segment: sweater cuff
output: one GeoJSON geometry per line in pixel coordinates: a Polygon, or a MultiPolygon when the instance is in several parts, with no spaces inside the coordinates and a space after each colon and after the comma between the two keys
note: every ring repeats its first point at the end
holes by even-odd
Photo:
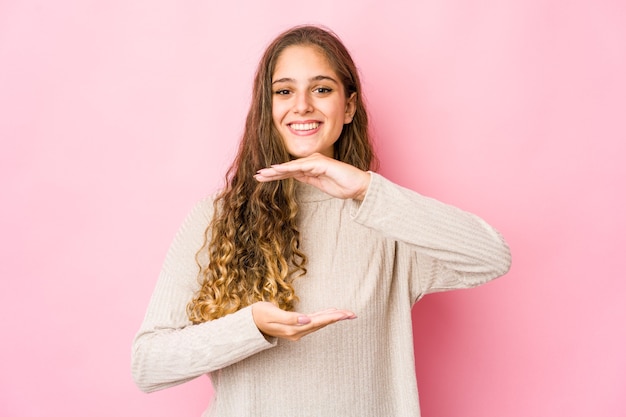
{"type": "Polygon", "coordinates": [[[361,201],[353,200],[354,204],[350,211],[352,219],[358,223],[363,223],[363,219],[366,219],[372,211],[374,206],[374,202],[379,194],[382,185],[383,177],[372,171],[368,171],[371,177],[369,186],[366,192],[365,198],[361,201]]]}
{"type": "Polygon", "coordinates": [[[248,357],[262,351],[273,347],[277,345],[277,341],[265,337],[257,327],[252,316],[252,305],[216,320],[207,322],[200,325],[205,325],[212,330],[205,335],[206,339],[198,341],[198,350],[203,349],[206,353],[206,346],[212,346],[211,356],[215,358],[222,358],[222,360],[208,367],[210,371],[231,365],[248,357]],[[212,324],[217,324],[219,321],[219,328],[212,328],[212,324]]]}
{"type": "Polygon", "coordinates": [[[240,322],[240,327],[233,330],[235,334],[239,334],[243,338],[250,341],[252,343],[247,347],[253,349],[256,351],[264,350],[277,345],[277,338],[264,335],[255,324],[252,312],[252,306],[248,306],[238,311],[245,319],[240,322]]]}

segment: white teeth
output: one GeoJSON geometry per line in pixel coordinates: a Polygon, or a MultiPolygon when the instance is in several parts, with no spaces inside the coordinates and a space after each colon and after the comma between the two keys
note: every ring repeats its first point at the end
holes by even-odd
{"type": "Polygon", "coordinates": [[[315,122],[311,123],[294,123],[289,126],[294,130],[301,131],[306,131],[315,129],[319,126],[319,122],[315,122]]]}

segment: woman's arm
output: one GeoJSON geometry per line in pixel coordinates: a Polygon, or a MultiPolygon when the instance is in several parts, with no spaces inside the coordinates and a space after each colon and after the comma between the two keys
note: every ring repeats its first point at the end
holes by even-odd
{"type": "Polygon", "coordinates": [[[199,286],[198,279],[198,267],[195,260],[195,254],[202,245],[206,228],[213,210],[211,199],[201,202],[191,211],[178,232],[167,254],[143,323],[134,340],[132,350],[132,375],[139,388],[148,392],[179,384],[211,371],[222,368],[275,345],[275,340],[267,340],[255,325],[250,307],[216,320],[192,326],[186,314],[186,306],[199,286]]]}
{"type": "Polygon", "coordinates": [[[272,181],[290,177],[315,186],[328,194],[338,198],[349,198],[357,201],[357,208],[353,214],[355,221],[411,249],[416,261],[417,271],[414,288],[413,300],[430,292],[477,286],[504,274],[509,270],[511,259],[509,248],[500,234],[483,220],[477,216],[394,184],[377,174],[364,172],[352,166],[318,154],[260,170],[255,177],[260,181],[272,181]]]}
{"type": "Polygon", "coordinates": [[[380,175],[372,173],[372,179],[366,196],[354,214],[354,221],[374,230],[410,248],[415,255],[417,271],[414,299],[431,292],[474,287],[505,274],[510,269],[511,257],[510,250],[500,233],[476,215],[394,184],[380,175]]]}
{"type": "Polygon", "coordinates": [[[149,392],[180,384],[201,375],[225,367],[276,345],[276,337],[295,341],[326,326],[342,320],[355,318],[354,313],[348,310],[332,309],[306,314],[284,311],[270,303],[259,302],[216,320],[194,325],[189,320],[186,313],[186,306],[198,288],[198,268],[194,256],[203,243],[205,230],[211,219],[206,213],[212,213],[212,203],[208,199],[197,205],[188,216],[169,249],[142,325],[133,342],[132,355],[132,374],[135,382],[142,391],[149,392]]]}

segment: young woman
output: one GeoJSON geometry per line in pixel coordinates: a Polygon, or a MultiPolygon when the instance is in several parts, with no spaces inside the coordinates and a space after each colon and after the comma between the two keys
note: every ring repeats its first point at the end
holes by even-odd
{"type": "Polygon", "coordinates": [[[132,372],[137,385],[144,391],[163,389],[208,373],[216,394],[205,416],[312,416],[345,417],[418,416],[419,408],[414,366],[411,307],[427,293],[478,286],[509,271],[510,251],[498,232],[474,215],[395,185],[371,170],[374,158],[368,134],[368,120],[356,66],[337,36],[320,27],[302,26],[284,32],[267,48],[256,73],[252,102],[238,154],[228,173],[226,188],[215,197],[202,200],[189,214],[169,250],[145,319],[133,343],[132,372]]]}

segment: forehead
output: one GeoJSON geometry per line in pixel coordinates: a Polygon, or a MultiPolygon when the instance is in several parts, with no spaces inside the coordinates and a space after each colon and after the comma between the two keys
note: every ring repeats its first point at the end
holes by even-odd
{"type": "Polygon", "coordinates": [[[296,45],[285,48],[279,55],[271,78],[274,80],[286,77],[296,79],[303,77],[310,78],[321,75],[327,75],[337,80],[336,72],[325,55],[319,47],[310,45],[296,45]]]}

